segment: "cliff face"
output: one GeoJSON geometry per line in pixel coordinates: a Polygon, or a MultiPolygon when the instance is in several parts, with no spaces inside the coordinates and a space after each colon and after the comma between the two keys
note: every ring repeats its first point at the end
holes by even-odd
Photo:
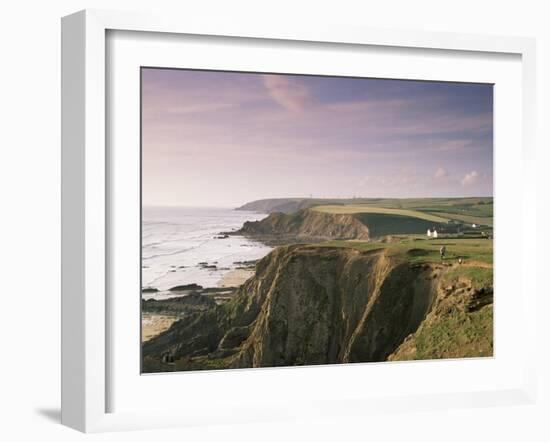
{"type": "Polygon", "coordinates": [[[415,331],[431,304],[431,279],[423,279],[419,285],[416,280],[422,273],[403,265],[395,265],[384,254],[378,253],[365,254],[350,250],[303,248],[294,250],[280,258],[271,286],[260,286],[264,301],[248,339],[243,343],[231,362],[232,367],[303,365],[384,360],[403,340],[409,333],[415,331]]]}
{"type": "Polygon", "coordinates": [[[347,214],[334,214],[314,211],[305,209],[291,214],[273,213],[262,220],[251,222],[245,222],[243,226],[239,231],[234,233],[249,235],[268,235],[286,236],[307,239],[348,239],[369,240],[369,228],[353,215],[347,214]]]}
{"type": "Polygon", "coordinates": [[[435,305],[439,305],[441,269],[430,265],[414,265],[387,255],[384,251],[361,252],[349,249],[309,246],[279,247],[257,264],[256,275],[245,283],[230,302],[204,312],[194,314],[176,323],[167,331],[143,345],[144,371],[191,370],[206,369],[323,364],[335,363],[382,361],[397,357],[399,351],[412,355],[404,346],[418,332],[435,305]],[[160,363],[167,354],[173,363],[169,366],[160,363]]]}
{"type": "Polygon", "coordinates": [[[388,357],[389,361],[422,359],[459,358],[489,356],[493,355],[493,289],[492,285],[477,287],[468,279],[459,278],[454,284],[438,284],[435,301],[429,313],[415,332],[407,337],[401,345],[388,357]]]}

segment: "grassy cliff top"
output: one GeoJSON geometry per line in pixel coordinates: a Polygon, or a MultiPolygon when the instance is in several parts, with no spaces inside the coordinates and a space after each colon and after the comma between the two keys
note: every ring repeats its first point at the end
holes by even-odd
{"type": "Polygon", "coordinates": [[[349,205],[331,205],[315,206],[312,210],[325,213],[342,214],[352,214],[369,213],[393,215],[405,216],[430,221],[437,223],[447,223],[450,219],[428,213],[421,212],[416,210],[381,207],[363,204],[351,204],[349,205]]]}
{"type": "Polygon", "coordinates": [[[434,263],[441,262],[439,250],[444,245],[446,249],[446,254],[444,262],[455,263],[460,259],[466,264],[475,263],[485,267],[490,266],[492,269],[493,257],[493,240],[480,238],[468,239],[451,238],[447,239],[432,239],[416,236],[393,237],[390,241],[330,241],[317,245],[321,247],[340,247],[351,248],[362,251],[385,250],[388,255],[415,263],[434,263]]]}
{"type": "Polygon", "coordinates": [[[379,214],[396,215],[416,218],[438,223],[445,223],[452,221],[470,224],[476,224],[493,226],[493,198],[477,198],[437,199],[427,198],[425,199],[408,199],[382,200],[375,202],[366,202],[347,204],[338,204],[316,205],[312,210],[330,213],[365,214],[379,214]]]}
{"type": "Polygon", "coordinates": [[[410,237],[394,237],[389,241],[334,241],[317,244],[296,244],[278,247],[257,263],[255,275],[242,285],[229,302],[189,316],[177,322],[168,330],[143,344],[145,372],[304,365],[395,360],[493,356],[492,315],[493,293],[492,240],[471,239],[451,240],[432,240],[410,237]],[[442,261],[439,257],[439,248],[443,244],[448,248],[447,257],[442,261]],[[174,362],[168,367],[162,360],[168,351],[174,362]],[[465,261],[458,264],[459,256],[465,261]]]}
{"type": "Polygon", "coordinates": [[[284,198],[259,200],[248,203],[239,208],[239,210],[250,210],[271,213],[275,212],[290,213],[308,208],[331,213],[350,213],[381,214],[405,216],[429,221],[442,223],[450,221],[491,226],[493,225],[493,197],[464,197],[462,198],[360,198],[342,199],[284,198]]]}

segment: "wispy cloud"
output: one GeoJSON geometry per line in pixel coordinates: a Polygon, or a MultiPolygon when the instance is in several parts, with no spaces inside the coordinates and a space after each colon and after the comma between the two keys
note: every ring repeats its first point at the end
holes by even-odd
{"type": "Polygon", "coordinates": [[[287,76],[277,75],[263,75],[262,77],[263,83],[269,92],[270,96],[280,105],[290,111],[295,112],[299,112],[304,110],[312,105],[314,101],[307,87],[296,80],[287,76]]]}
{"type": "Polygon", "coordinates": [[[227,204],[226,198],[243,199],[240,183],[249,190],[250,195],[280,196],[286,185],[290,194],[306,194],[347,195],[351,192],[371,196],[443,196],[492,193],[492,110],[490,88],[471,88],[467,85],[422,84],[422,92],[414,82],[379,82],[375,80],[283,75],[164,70],[145,71],[143,90],[143,177],[156,187],[144,186],[144,197],[148,202],[177,204],[204,203],[200,190],[192,197],[190,189],[215,188],[207,203],[214,205],[219,200],[227,204]]]}

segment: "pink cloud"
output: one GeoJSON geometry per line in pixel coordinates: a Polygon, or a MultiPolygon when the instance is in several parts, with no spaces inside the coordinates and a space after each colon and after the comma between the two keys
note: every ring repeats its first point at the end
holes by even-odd
{"type": "Polygon", "coordinates": [[[478,172],[474,170],[469,172],[465,175],[461,181],[462,186],[469,186],[475,184],[478,180],[479,176],[478,172]]]}
{"type": "Polygon", "coordinates": [[[313,104],[313,100],[307,88],[303,85],[287,77],[279,75],[263,75],[262,78],[264,86],[268,89],[269,93],[273,100],[286,109],[293,112],[300,112],[304,110],[308,107],[313,104]]]}

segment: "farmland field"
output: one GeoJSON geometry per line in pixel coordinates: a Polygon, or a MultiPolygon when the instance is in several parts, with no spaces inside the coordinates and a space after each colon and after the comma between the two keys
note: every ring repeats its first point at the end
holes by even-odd
{"type": "Polygon", "coordinates": [[[443,222],[448,222],[450,218],[446,218],[428,213],[424,213],[416,210],[379,207],[368,205],[352,205],[330,205],[313,207],[313,210],[327,213],[346,214],[372,213],[379,214],[395,215],[411,217],[438,223],[443,222]]]}
{"type": "Polygon", "coordinates": [[[407,199],[383,199],[361,200],[356,203],[344,204],[329,204],[312,206],[312,210],[328,213],[341,214],[380,214],[414,218],[435,223],[447,223],[451,221],[459,223],[472,224],[493,227],[493,198],[488,197],[480,198],[429,198],[407,199]]]}
{"type": "Polygon", "coordinates": [[[469,215],[452,213],[442,212],[436,212],[437,216],[446,217],[451,220],[464,222],[467,223],[474,223],[479,225],[483,225],[492,226],[493,224],[493,220],[492,216],[490,217],[475,216],[469,215]]]}

